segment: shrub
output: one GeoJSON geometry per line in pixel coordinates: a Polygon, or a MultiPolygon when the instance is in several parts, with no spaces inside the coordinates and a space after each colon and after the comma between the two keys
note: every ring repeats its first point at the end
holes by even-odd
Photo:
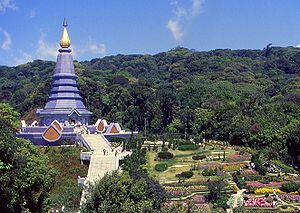
{"type": "Polygon", "coordinates": [[[300,183],[292,182],[286,182],[288,183],[283,183],[281,187],[281,189],[282,191],[290,193],[290,192],[294,192],[300,190],[300,183]]]}
{"type": "Polygon", "coordinates": [[[174,155],[172,153],[165,151],[160,152],[158,153],[158,157],[161,159],[169,159],[173,158],[174,155]]]}
{"type": "Polygon", "coordinates": [[[168,169],[168,164],[166,163],[160,163],[155,165],[155,170],[159,172],[162,172],[168,169]]]}
{"type": "Polygon", "coordinates": [[[168,150],[168,148],[166,147],[162,147],[162,151],[165,152],[169,151],[168,150]]]}
{"type": "Polygon", "coordinates": [[[185,145],[180,145],[178,148],[178,150],[184,151],[193,150],[197,150],[199,147],[197,145],[193,144],[183,144],[185,145]]]}
{"type": "Polygon", "coordinates": [[[191,158],[194,160],[202,160],[206,158],[206,155],[196,155],[191,158]]]}
{"type": "Polygon", "coordinates": [[[193,176],[193,172],[191,171],[186,171],[179,174],[176,174],[176,177],[181,178],[188,179],[186,178],[191,178],[193,176]]]}
{"type": "Polygon", "coordinates": [[[222,196],[224,197],[221,197],[214,202],[214,204],[218,207],[220,207],[224,209],[224,210],[228,208],[229,207],[227,203],[228,199],[228,197],[226,196],[222,196]]]}
{"type": "Polygon", "coordinates": [[[234,182],[236,182],[237,186],[240,188],[245,188],[246,184],[245,180],[244,179],[244,178],[237,174],[237,176],[236,174],[233,178],[234,182]]]}
{"type": "Polygon", "coordinates": [[[260,155],[258,154],[254,154],[251,159],[251,160],[255,165],[255,170],[257,170],[257,172],[261,175],[265,175],[267,173],[267,169],[266,168],[262,163],[261,158],[260,160],[260,155]]]}
{"type": "Polygon", "coordinates": [[[214,169],[205,169],[202,171],[202,175],[205,176],[212,176],[216,174],[214,169]]]}

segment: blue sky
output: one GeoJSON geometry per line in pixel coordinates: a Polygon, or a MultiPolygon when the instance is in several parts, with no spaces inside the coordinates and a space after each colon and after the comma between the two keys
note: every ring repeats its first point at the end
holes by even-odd
{"type": "Polygon", "coordinates": [[[179,45],[192,49],[200,50],[210,50],[219,48],[242,49],[261,49],[269,43],[278,46],[296,46],[300,44],[300,1],[296,0],[126,0],[35,0],[0,0],[0,64],[10,66],[24,63],[36,59],[55,60],[62,29],[62,23],[64,16],[68,19],[69,25],[68,29],[71,40],[71,46],[75,59],[81,61],[108,55],[123,54],[153,54],[171,49],[179,45]]]}

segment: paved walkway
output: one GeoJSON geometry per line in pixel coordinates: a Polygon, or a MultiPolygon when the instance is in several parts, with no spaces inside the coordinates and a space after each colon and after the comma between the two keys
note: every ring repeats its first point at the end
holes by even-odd
{"type": "Polygon", "coordinates": [[[103,135],[99,134],[92,134],[88,135],[88,134],[83,135],[83,136],[86,141],[89,145],[93,151],[91,158],[88,172],[87,179],[88,182],[95,182],[95,181],[100,179],[107,173],[109,173],[118,168],[117,162],[118,160],[114,152],[111,151],[111,148],[105,140],[103,135]],[[107,154],[104,155],[103,149],[104,150],[105,149],[107,154]]]}

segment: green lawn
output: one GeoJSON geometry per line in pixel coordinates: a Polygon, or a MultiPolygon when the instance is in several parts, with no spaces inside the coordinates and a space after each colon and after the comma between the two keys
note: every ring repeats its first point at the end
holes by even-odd
{"type": "MultiPolygon", "coordinates": [[[[181,172],[190,170],[195,165],[200,161],[193,160],[191,156],[204,154],[208,157],[200,162],[207,163],[211,162],[207,160],[211,154],[214,160],[214,161],[210,163],[223,162],[217,160],[219,155],[219,149],[220,153],[221,160],[223,156],[223,150],[218,147],[206,146],[205,149],[201,148],[197,150],[189,151],[185,151],[175,150],[169,149],[170,152],[174,154],[173,158],[169,160],[160,161],[156,161],[157,153],[153,151],[147,152],[147,157],[148,161],[147,168],[151,175],[162,183],[172,181],[176,181],[179,179],[174,175],[181,173],[181,172]],[[169,167],[166,171],[162,172],[157,172],[154,168],[154,166],[159,163],[167,163],[169,167]]],[[[205,181],[209,178],[210,180],[219,179],[221,178],[216,176],[205,177],[201,175],[201,170],[195,171],[193,177],[186,181],[200,181],[204,180],[205,181]]],[[[227,156],[236,152],[232,149],[229,148],[225,150],[227,156]]]]}

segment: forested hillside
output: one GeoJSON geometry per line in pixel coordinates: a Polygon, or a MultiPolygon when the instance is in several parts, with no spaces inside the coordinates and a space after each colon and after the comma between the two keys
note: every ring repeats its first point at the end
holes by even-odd
{"type": "MultiPolygon", "coordinates": [[[[269,47],[262,50],[216,50],[205,52],[201,52],[180,48],[154,55],[117,55],[81,62],[75,62],[76,71],[79,77],[78,82],[86,105],[94,114],[94,118],[103,117],[111,121],[119,122],[128,129],[143,131],[146,120],[148,133],[157,134],[185,134],[192,135],[198,138],[216,139],[228,141],[233,144],[252,146],[261,149],[271,157],[280,159],[289,163],[295,162],[300,151],[300,48],[289,48],[269,47]]],[[[51,87],[51,76],[56,63],[45,61],[37,60],[33,62],[15,67],[0,66],[0,100],[8,102],[23,115],[34,109],[43,106],[51,87]]]]}

